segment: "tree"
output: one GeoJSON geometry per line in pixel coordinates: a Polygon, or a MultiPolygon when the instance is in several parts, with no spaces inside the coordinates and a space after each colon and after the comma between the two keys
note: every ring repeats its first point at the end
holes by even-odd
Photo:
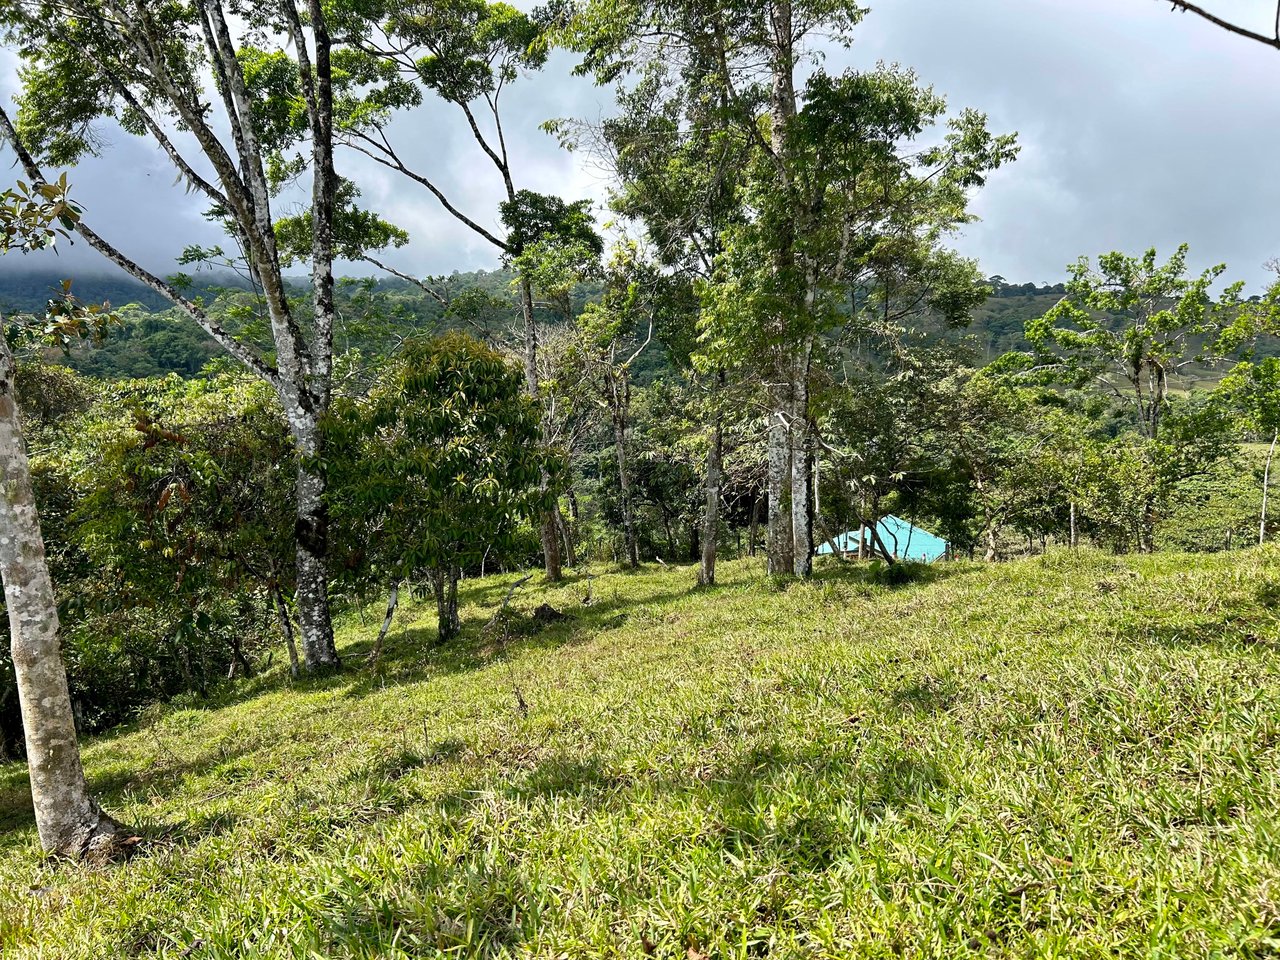
{"type": "MultiPolygon", "coordinates": [[[[343,19],[343,29],[361,60],[354,60],[350,78],[358,85],[378,80],[381,90],[358,98],[354,109],[344,111],[339,123],[344,141],[352,148],[426,189],[449,214],[494,248],[517,270],[517,290],[523,326],[523,356],[527,392],[539,397],[538,332],[533,287],[523,268],[530,246],[554,234],[564,239],[586,215],[586,205],[518,188],[506,136],[502,94],[523,72],[541,69],[550,51],[549,31],[555,11],[543,8],[528,14],[504,2],[485,0],[446,0],[442,2],[378,2],[349,4],[343,19]],[[457,109],[484,160],[500,176],[505,197],[499,209],[505,234],[483,225],[480,217],[465,212],[461,203],[445,194],[429,173],[408,166],[388,136],[387,126],[395,109],[418,106],[424,89],[457,109]]],[[[560,520],[554,501],[540,524],[546,576],[553,581],[561,578],[561,558],[558,546],[560,520]]],[[[392,270],[437,297],[432,287],[392,270]]]]}
{"type": "MultiPolygon", "coordinates": [[[[126,621],[133,649],[144,654],[143,637],[152,623],[161,642],[174,650],[186,687],[203,690],[209,677],[190,661],[205,663],[209,641],[218,640],[228,652],[215,662],[247,675],[252,672],[247,645],[261,616],[245,616],[249,611],[278,613],[292,594],[294,448],[278,400],[267,385],[243,375],[225,375],[186,382],[174,376],[117,387],[53,452],[63,463],[63,480],[80,493],[68,532],[106,588],[111,611],[126,621]]],[[[298,665],[291,624],[278,620],[295,673],[298,665]]],[[[167,690],[162,678],[147,677],[157,695],[167,690]]]]}
{"type": "MultiPolygon", "coordinates": [[[[1238,321],[1240,284],[1229,285],[1215,300],[1209,292],[1226,267],[1219,265],[1193,277],[1186,273],[1187,246],[1182,244],[1166,263],[1159,263],[1154,248],[1137,258],[1116,251],[1099,257],[1096,269],[1087,257],[1073,265],[1064,298],[1044,316],[1028,322],[1025,335],[1038,355],[1037,373],[1077,387],[1091,386],[1109,392],[1130,407],[1139,436],[1151,445],[1145,455],[1129,448],[1122,459],[1136,470],[1144,466],[1152,472],[1146,484],[1128,484],[1127,490],[1145,490],[1149,499],[1139,541],[1147,550],[1153,549],[1157,504],[1172,474],[1187,466],[1183,457],[1161,436],[1170,407],[1170,382],[1180,371],[1229,338],[1223,336],[1238,321]]],[[[1179,426],[1186,441],[1186,421],[1179,426]]]]}
{"type": "Polygon", "coordinates": [[[1040,369],[1053,371],[1059,380],[1079,386],[1094,384],[1131,403],[1139,431],[1149,439],[1157,439],[1169,401],[1170,379],[1194,361],[1205,343],[1218,339],[1238,306],[1241,284],[1232,285],[1215,301],[1210,295],[1211,287],[1226,269],[1221,264],[1191,278],[1185,273],[1188,248],[1184,243],[1165,264],[1158,264],[1155,248],[1136,258],[1115,251],[1099,257],[1096,270],[1086,256],[1072,266],[1066,295],[1049,313],[1026,324],[1026,337],[1035,349],[1048,352],[1040,369]]]}
{"type": "MultiPolygon", "coordinates": [[[[656,265],[670,271],[666,300],[673,301],[659,334],[673,359],[689,376],[698,376],[694,361],[699,313],[696,285],[711,281],[725,229],[744,216],[738,177],[750,155],[750,144],[733,122],[733,109],[728,92],[718,81],[719,63],[703,54],[675,64],[659,57],[646,62],[634,87],[618,91],[619,113],[597,126],[562,121],[554,125],[573,148],[586,142],[601,161],[611,168],[616,182],[610,205],[622,216],[642,223],[656,265]]],[[[723,400],[728,383],[724,368],[708,371],[707,442],[703,483],[705,493],[698,578],[700,585],[714,585],[722,498],[724,434],[723,400]]]]}
{"type": "Polygon", "coordinates": [[[1271,470],[1277,442],[1280,437],[1280,358],[1269,357],[1256,362],[1242,362],[1221,382],[1219,389],[1224,398],[1241,413],[1247,426],[1261,435],[1262,439],[1270,438],[1264,465],[1258,533],[1258,544],[1265,542],[1271,470]]]}
{"type": "Polygon", "coordinates": [[[864,11],[854,3],[799,0],[754,4],[733,0],[710,5],[679,0],[655,0],[628,6],[629,22],[620,19],[616,5],[604,2],[590,6],[575,28],[574,43],[587,54],[583,67],[610,81],[652,56],[700,66],[717,85],[733,127],[752,147],[741,179],[748,219],[723,231],[715,282],[705,286],[705,356],[713,365],[754,368],[769,391],[769,568],[776,573],[809,574],[813,555],[811,504],[814,438],[811,432],[810,376],[824,333],[837,326],[849,291],[873,279],[883,287],[927,261],[941,235],[965,220],[966,189],[982,184],[986,172],[1014,156],[1013,138],[989,136],[982,116],[968,111],[955,120],[942,145],[921,151],[912,143],[942,115],[944,103],[904,71],[888,68],[830,76],[819,68],[803,79],[800,67],[815,55],[816,37],[847,45],[864,11]]]}
{"type": "MultiPolygon", "coordinates": [[[[25,60],[17,126],[0,110],[0,129],[33,182],[46,182],[37,160],[63,166],[102,147],[93,125],[103,117],[119,117],[127,131],[150,138],[163,150],[189,188],[211,202],[210,215],[224,223],[243,258],[269,325],[271,353],[224,327],[196,300],[149,271],[80,221],[75,228],[90,246],[180,309],[244,366],[272,386],[279,397],[296,447],[296,582],[303,655],[308,669],[338,667],[327,590],[328,521],[321,421],[330,403],[335,315],[332,264],[337,246],[358,247],[361,226],[372,229],[374,243],[393,241],[394,232],[350,207],[351,190],[343,202],[333,160],[334,56],[327,11],[319,0],[307,0],[301,13],[293,3],[262,0],[235,4],[229,13],[222,0],[163,5],[136,0],[22,0],[4,7],[3,26],[25,60]],[[296,230],[277,231],[272,194],[310,168],[312,195],[296,230]],[[291,301],[283,272],[301,242],[311,263],[310,318],[291,301]],[[305,142],[309,156],[289,156],[305,142]]],[[[216,250],[192,252],[195,259],[224,256],[216,250]]]]}
{"type": "Polygon", "coordinates": [[[457,585],[464,567],[478,566],[488,551],[500,555],[511,544],[519,522],[536,514],[545,500],[538,484],[548,460],[538,444],[539,420],[533,401],[521,390],[521,373],[499,353],[464,334],[452,333],[435,339],[408,343],[363,400],[337,401],[327,427],[335,458],[334,508],[341,523],[347,526],[346,542],[365,544],[361,559],[395,589],[406,581],[429,579],[436,599],[440,641],[449,640],[458,630],[457,585]]]}
{"type": "MultiPolygon", "coordinates": [[[[12,661],[21,709],[37,830],[45,852],[76,858],[109,856],[118,846],[118,827],[90,796],[83,771],[59,635],[60,625],[32,484],[30,467],[15,395],[16,368],[7,337],[0,334],[0,478],[5,496],[0,497],[0,568],[9,622],[12,661]]],[[[52,184],[42,184],[33,189],[22,183],[0,196],[0,252],[46,248],[73,229],[79,214],[68,198],[65,177],[52,184]]],[[[51,302],[41,325],[44,333],[70,338],[101,322],[98,315],[71,299],[66,284],[64,300],[51,302]]]]}
{"type": "Polygon", "coordinates": [[[633,568],[639,565],[631,471],[628,464],[628,453],[631,411],[631,369],[653,339],[653,305],[648,303],[640,266],[636,261],[634,248],[623,248],[618,251],[611,265],[601,301],[588,303],[578,319],[579,345],[586,369],[609,413],[616,461],[623,528],[625,562],[633,568]],[[647,332],[641,341],[638,335],[647,318],[647,332]]]}

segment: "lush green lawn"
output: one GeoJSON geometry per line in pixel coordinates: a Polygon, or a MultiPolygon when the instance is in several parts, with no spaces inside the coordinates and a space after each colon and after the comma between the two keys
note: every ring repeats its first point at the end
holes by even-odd
{"type": "MultiPolygon", "coordinates": [[[[380,676],[360,670],[290,688],[277,673],[241,686],[222,704],[158,711],[137,727],[88,745],[89,775],[113,812],[153,840],[126,866],[94,871],[42,865],[34,843],[21,765],[0,767],[0,956],[330,957],[517,956],[815,957],[988,956],[1134,957],[1280,956],[1280,551],[1229,556],[1129,558],[1058,555],[991,568],[956,563],[900,588],[870,585],[866,571],[825,566],[816,582],[776,590],[753,563],[726,564],[721,588],[693,591],[688,568],[600,576],[585,607],[586,582],[518,594],[515,606],[526,614],[545,600],[573,617],[539,630],[526,618],[506,648],[483,630],[511,577],[469,584],[462,643],[433,652],[429,610],[413,608],[380,676]]],[[[351,665],[376,630],[375,616],[343,631],[351,665]]]]}

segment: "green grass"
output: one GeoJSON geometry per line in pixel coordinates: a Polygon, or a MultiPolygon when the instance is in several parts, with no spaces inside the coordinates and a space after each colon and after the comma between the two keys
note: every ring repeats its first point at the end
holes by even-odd
{"type": "Polygon", "coordinates": [[[117,868],[85,869],[43,864],[34,841],[22,765],[0,766],[0,954],[4,957],[371,957],[480,956],[597,957],[1280,957],[1280,551],[1122,558],[1062,553],[1000,566],[946,565],[900,587],[871,584],[866,568],[824,566],[811,584],[773,585],[752,562],[724,564],[722,587],[694,591],[687,567],[600,576],[585,607],[586,582],[520,593],[518,633],[505,648],[481,631],[512,577],[466,584],[463,640],[434,651],[429,609],[411,606],[378,676],[354,667],[376,628],[377,614],[343,627],[347,674],[290,686],[278,671],[238,686],[220,703],[168,708],[85,749],[90,779],[113,813],[152,838],[144,854],[117,868]],[[572,617],[539,630],[526,614],[544,600],[572,617]]]}

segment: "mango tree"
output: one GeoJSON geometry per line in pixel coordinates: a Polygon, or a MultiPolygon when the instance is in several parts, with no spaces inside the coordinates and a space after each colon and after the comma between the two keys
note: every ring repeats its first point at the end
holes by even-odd
{"type": "Polygon", "coordinates": [[[395,593],[377,644],[384,638],[401,584],[429,580],[436,600],[440,641],[448,640],[459,631],[457,586],[464,569],[479,565],[487,553],[500,555],[512,545],[520,522],[532,518],[546,501],[539,484],[548,459],[538,443],[539,419],[535,403],[522,389],[521,371],[496,351],[463,334],[453,333],[434,339],[407,343],[365,398],[337,401],[326,428],[334,453],[335,484],[331,493],[336,516],[346,529],[345,542],[362,544],[358,562],[371,565],[395,593]]]}

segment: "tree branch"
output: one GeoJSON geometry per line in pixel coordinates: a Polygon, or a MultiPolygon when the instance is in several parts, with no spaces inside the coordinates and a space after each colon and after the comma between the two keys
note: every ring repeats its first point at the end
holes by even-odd
{"type": "MultiPolygon", "coordinates": [[[[75,230],[95,250],[139,281],[177,306],[234,357],[252,371],[274,387],[279,385],[279,373],[264,361],[247,345],[237,340],[208,315],[200,306],[180,293],[175,287],[151,273],[126,256],[82,222],[76,221],[75,230]]],[[[14,150],[20,164],[36,188],[48,182],[29,151],[22,144],[6,111],[0,105],[0,134],[14,150]]]]}
{"type": "Polygon", "coordinates": [[[1241,26],[1237,24],[1226,20],[1210,12],[1199,5],[1183,0],[1167,0],[1172,4],[1172,8],[1181,12],[1189,12],[1227,31],[1256,41],[1280,50],[1280,2],[1277,6],[1274,35],[1270,36],[1241,26]]]}
{"type": "Polygon", "coordinates": [[[439,292],[424,282],[377,259],[367,253],[361,254],[361,259],[375,266],[389,274],[405,281],[415,286],[444,306],[448,307],[448,300],[439,292]]]}
{"type": "Polygon", "coordinates": [[[365,133],[354,131],[354,136],[370,144],[372,149],[348,141],[348,146],[375,161],[408,177],[428,189],[451,215],[503,252],[510,252],[509,245],[455,207],[438,187],[426,177],[408,168],[385,140],[380,144],[365,133]]]}

